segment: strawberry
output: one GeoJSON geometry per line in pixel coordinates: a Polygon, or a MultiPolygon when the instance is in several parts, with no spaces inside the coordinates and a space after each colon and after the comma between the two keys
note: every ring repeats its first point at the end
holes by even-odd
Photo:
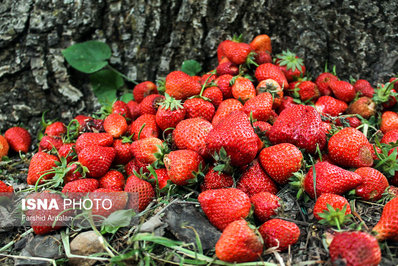
{"type": "Polygon", "coordinates": [[[78,166],[78,164],[74,163],[69,163],[67,166],[68,171],[67,172],[64,176],[63,178],[64,184],[66,184],[73,181],[77,180],[82,179],[82,175],[81,171],[78,166]]]}
{"type": "Polygon", "coordinates": [[[229,74],[225,74],[220,76],[215,80],[215,83],[223,93],[223,99],[233,98],[232,97],[232,86],[230,85],[231,79],[232,81],[233,76],[229,74]]]}
{"type": "Polygon", "coordinates": [[[394,112],[390,111],[385,111],[382,115],[381,120],[380,129],[384,134],[389,131],[392,130],[398,129],[398,114],[394,112]]]}
{"type": "Polygon", "coordinates": [[[51,179],[54,175],[54,173],[49,174],[45,174],[54,168],[59,161],[57,157],[53,155],[48,154],[44,152],[37,152],[32,158],[30,162],[27,178],[27,183],[30,185],[35,185],[38,180],[39,180],[41,176],[43,176],[40,181],[39,184],[43,183],[44,179],[51,179]]]}
{"type": "Polygon", "coordinates": [[[141,115],[147,114],[156,115],[156,113],[160,103],[161,102],[165,100],[165,96],[158,94],[151,94],[143,99],[141,103],[140,102],[139,107],[141,115]]]}
{"type": "Polygon", "coordinates": [[[260,192],[250,197],[251,203],[253,204],[254,208],[254,213],[256,217],[257,217],[259,221],[264,222],[270,219],[271,216],[276,215],[276,209],[280,207],[280,202],[279,204],[280,199],[279,197],[271,193],[267,192],[260,192]]]}
{"type": "Polygon", "coordinates": [[[213,189],[204,191],[199,194],[198,199],[199,202],[203,211],[211,223],[217,228],[222,231],[231,223],[242,218],[246,218],[249,214],[251,206],[250,200],[247,194],[240,190],[235,188],[226,188],[224,189],[213,189]]]}
{"type": "Polygon", "coordinates": [[[348,127],[342,129],[331,137],[328,144],[328,149],[330,158],[336,163],[341,166],[354,167],[361,167],[372,166],[373,162],[373,158],[372,154],[373,148],[364,134],[355,128],[348,127]]]}
{"type": "Polygon", "coordinates": [[[212,124],[208,121],[201,118],[189,118],[178,123],[173,133],[173,137],[175,144],[177,148],[182,150],[187,149],[195,151],[200,155],[205,158],[209,157],[206,151],[206,143],[205,141],[208,134],[213,128],[212,124]]]}
{"type": "Polygon", "coordinates": [[[156,117],[155,115],[147,114],[143,114],[134,121],[131,125],[131,126],[129,134],[133,136],[133,140],[138,140],[139,138],[142,139],[152,137],[158,137],[159,135],[159,130],[156,121],[156,117]]]}
{"type": "Polygon", "coordinates": [[[267,80],[263,80],[257,85],[256,90],[258,95],[264,93],[269,92],[272,96],[272,100],[273,102],[272,109],[276,109],[277,108],[281,105],[283,97],[283,90],[279,84],[279,83],[274,80],[270,79],[265,79],[267,80]]]}
{"type": "Polygon", "coordinates": [[[79,132],[93,132],[95,133],[104,132],[103,124],[103,120],[101,119],[95,119],[91,117],[83,116],[79,115],[75,118],[79,123],[79,132]]]}
{"type": "Polygon", "coordinates": [[[376,112],[376,105],[373,101],[373,100],[369,98],[364,96],[365,97],[361,97],[357,100],[352,102],[349,106],[347,110],[348,115],[349,114],[358,114],[362,116],[363,118],[368,119],[372,116],[374,116],[376,112]]]}
{"type": "Polygon", "coordinates": [[[126,119],[121,115],[119,114],[112,113],[105,118],[104,123],[104,130],[114,138],[118,138],[125,134],[128,128],[126,119]]]}
{"type": "Polygon", "coordinates": [[[140,110],[139,104],[135,101],[132,100],[127,103],[127,107],[129,111],[130,117],[132,121],[136,119],[141,115],[140,110]]]}
{"type": "Polygon", "coordinates": [[[284,96],[282,100],[280,105],[277,110],[278,114],[279,114],[284,110],[295,105],[297,105],[298,104],[294,102],[294,98],[293,98],[289,96],[284,96]]]}
{"type": "Polygon", "coordinates": [[[384,206],[383,211],[381,217],[379,221],[373,229],[373,231],[377,233],[376,237],[378,241],[382,241],[386,239],[390,239],[394,241],[398,241],[398,197],[395,197],[395,198],[391,200],[384,206]]]}
{"type": "Polygon", "coordinates": [[[347,102],[347,103],[352,101],[355,98],[356,92],[354,88],[350,83],[346,81],[336,80],[332,80],[329,85],[333,93],[337,99],[347,102]]]}
{"type": "Polygon", "coordinates": [[[137,210],[141,212],[147,207],[154,197],[155,195],[154,189],[150,183],[146,181],[141,179],[134,175],[132,175],[127,179],[124,191],[129,192],[129,201],[127,205],[129,208],[137,210]]]}
{"type": "Polygon", "coordinates": [[[249,116],[252,115],[252,118],[257,120],[260,121],[266,121],[269,119],[271,112],[273,104],[273,98],[271,94],[267,92],[260,94],[252,98],[247,101],[246,102],[243,107],[243,111],[249,116]]]}
{"type": "Polygon", "coordinates": [[[270,79],[277,81],[282,88],[288,88],[288,82],[284,74],[280,69],[279,67],[271,63],[266,63],[257,67],[255,71],[255,75],[256,79],[260,82],[263,80],[270,79]]]}
{"type": "Polygon", "coordinates": [[[86,147],[95,145],[96,146],[102,146],[107,147],[112,146],[113,142],[113,138],[110,134],[106,133],[84,133],[80,135],[76,141],[76,152],[79,153],[86,147]]]}
{"type": "Polygon", "coordinates": [[[88,176],[96,178],[103,176],[109,169],[114,159],[116,154],[115,150],[111,147],[93,146],[88,146],[81,151],[78,155],[78,161],[84,166],[88,168],[88,176]]]}
{"type": "Polygon", "coordinates": [[[216,189],[232,187],[234,185],[234,181],[232,176],[231,175],[220,172],[214,171],[212,166],[206,175],[205,175],[203,183],[201,185],[201,190],[203,191],[212,189],[216,189]]]}
{"type": "Polygon", "coordinates": [[[318,197],[314,206],[313,213],[315,217],[318,221],[323,224],[327,224],[338,227],[348,221],[351,213],[351,209],[347,199],[339,195],[329,193],[325,193],[318,197]]]}
{"type": "Polygon", "coordinates": [[[245,63],[249,56],[249,55],[252,51],[252,49],[249,44],[240,42],[230,41],[232,42],[228,42],[224,43],[223,48],[223,52],[225,56],[231,62],[237,65],[240,65],[245,63]]]}
{"type": "Polygon", "coordinates": [[[154,154],[158,152],[160,152],[160,146],[164,143],[160,139],[152,137],[148,137],[150,138],[141,139],[133,142],[130,147],[131,147],[131,151],[135,158],[140,161],[146,164],[150,164],[156,161],[157,159],[154,154]]]}
{"type": "Polygon", "coordinates": [[[308,193],[311,198],[315,198],[314,185],[314,180],[316,180],[316,194],[319,198],[319,196],[325,193],[330,193],[340,195],[344,194],[350,190],[355,188],[363,183],[363,178],[358,174],[344,169],[332,164],[328,162],[317,162],[314,166],[310,168],[303,181],[304,190],[308,193]],[[315,178],[314,175],[314,168],[315,170],[315,178]]]}
{"type": "Polygon", "coordinates": [[[272,63],[272,57],[270,53],[266,51],[259,51],[254,55],[254,59],[255,63],[259,65],[267,63],[272,63]]]}
{"type": "Polygon", "coordinates": [[[284,51],[280,54],[276,56],[276,60],[275,62],[278,67],[282,70],[288,82],[292,82],[293,80],[303,76],[305,75],[306,69],[303,62],[303,59],[298,57],[296,54],[288,50],[287,50],[285,51],[284,51]]]}
{"type": "Polygon", "coordinates": [[[26,129],[19,127],[11,127],[5,132],[4,136],[6,139],[8,143],[10,148],[16,152],[22,152],[27,153],[31,144],[31,137],[29,133],[26,129]]]}
{"type": "Polygon", "coordinates": [[[126,164],[124,168],[128,177],[132,175],[134,175],[134,171],[138,173],[139,173],[142,171],[144,173],[149,173],[149,171],[146,167],[150,165],[148,164],[146,164],[134,158],[129,162],[126,164]]]}
{"type": "Polygon", "coordinates": [[[374,96],[375,92],[374,88],[371,85],[368,81],[363,79],[358,79],[353,85],[354,88],[356,92],[360,92],[360,96],[361,95],[371,98],[374,96]]]}
{"type": "Polygon", "coordinates": [[[323,72],[325,73],[321,73],[317,78],[315,82],[318,87],[320,94],[328,96],[332,94],[332,91],[330,87],[330,83],[333,81],[337,81],[338,79],[334,74],[327,72],[323,72]]]}
{"type": "Polygon", "coordinates": [[[124,143],[122,139],[116,139],[113,144],[113,148],[114,148],[116,153],[114,161],[115,164],[121,164],[123,165],[127,163],[133,158],[133,154],[130,147],[131,144],[129,143],[124,143]]]}
{"type": "Polygon", "coordinates": [[[168,95],[169,94],[165,94],[166,97],[164,101],[160,102],[159,107],[156,114],[156,122],[159,127],[162,131],[166,130],[168,128],[175,128],[178,123],[184,119],[186,114],[186,110],[182,105],[180,100],[176,100],[168,95]]]}
{"type": "Polygon", "coordinates": [[[390,130],[385,133],[380,141],[380,143],[388,144],[391,143],[396,143],[398,140],[398,129],[392,129],[394,130],[390,130]]]}
{"type": "Polygon", "coordinates": [[[383,174],[377,170],[373,168],[369,167],[361,167],[354,171],[358,174],[363,178],[363,183],[357,187],[356,187],[355,191],[356,195],[367,201],[376,201],[380,199],[382,195],[389,185],[387,178],[383,174]]]}
{"type": "Polygon", "coordinates": [[[269,139],[273,144],[284,143],[290,143],[311,153],[315,152],[317,145],[322,150],[326,143],[326,136],[320,115],[317,112],[312,106],[296,105],[282,111],[269,132],[269,139]]]}
{"type": "Polygon", "coordinates": [[[352,232],[345,232],[337,233],[334,237],[329,247],[329,253],[333,264],[337,264],[342,262],[346,265],[371,266],[376,266],[380,264],[381,258],[381,253],[380,248],[377,241],[374,236],[367,233],[358,231],[352,232]]]}
{"type": "Polygon", "coordinates": [[[222,41],[218,46],[217,49],[217,57],[219,64],[226,62],[230,62],[229,61],[226,57],[224,53],[224,45],[230,42],[233,42],[230,40],[226,40],[222,41]]]}
{"type": "Polygon", "coordinates": [[[346,117],[344,118],[342,117],[336,120],[336,125],[339,126],[345,126],[342,121],[345,121],[350,127],[355,128],[356,128],[362,124],[361,120],[357,117],[353,116],[355,117],[346,117]]]}
{"type": "Polygon", "coordinates": [[[253,84],[248,78],[242,77],[238,77],[234,82],[232,86],[232,94],[235,99],[239,99],[245,102],[250,99],[256,96],[256,92],[255,88],[253,84]]]}
{"type": "Polygon", "coordinates": [[[0,179],[0,196],[3,196],[11,198],[14,191],[14,190],[13,186],[9,186],[2,181],[0,179]]]}
{"type": "Polygon", "coordinates": [[[165,84],[165,93],[169,94],[172,97],[178,100],[184,100],[192,96],[199,94],[201,90],[201,86],[199,82],[198,82],[192,77],[185,73],[181,71],[174,71],[169,73],[166,77],[165,84]]]}
{"type": "Polygon", "coordinates": [[[262,51],[265,52],[272,53],[272,47],[271,40],[269,36],[265,34],[261,34],[256,36],[249,45],[250,45],[252,49],[256,52],[262,51]]]}
{"type": "Polygon", "coordinates": [[[53,137],[60,137],[66,133],[67,131],[67,129],[64,123],[58,121],[51,124],[46,127],[44,134],[53,137]]]}
{"type": "Polygon", "coordinates": [[[157,87],[153,82],[149,81],[145,81],[136,85],[133,89],[133,93],[134,99],[137,103],[141,103],[144,98],[152,94],[158,94],[157,87]]]}
{"type": "Polygon", "coordinates": [[[253,129],[246,114],[241,111],[236,111],[229,114],[216,125],[208,134],[206,140],[206,148],[209,154],[219,153],[221,148],[223,147],[228,155],[231,159],[231,165],[236,166],[242,166],[252,162],[257,153],[258,148],[257,144],[258,138],[253,129]]]}
{"type": "Polygon", "coordinates": [[[293,173],[298,171],[301,167],[303,158],[301,151],[295,146],[289,143],[283,143],[264,148],[260,153],[259,158],[260,162],[264,169],[271,178],[279,184],[286,184],[289,178],[293,176],[293,173]]]}
{"type": "Polygon", "coordinates": [[[314,102],[319,98],[320,94],[317,86],[314,82],[310,81],[299,81],[296,83],[290,83],[290,91],[294,91],[293,94],[294,97],[299,99],[304,102],[309,101],[314,102]]]}
{"type": "Polygon", "coordinates": [[[259,258],[263,250],[263,244],[261,239],[255,232],[248,224],[245,220],[241,219],[230,223],[225,229],[217,242],[215,247],[216,255],[220,260],[233,263],[237,263],[254,261],[259,258]]]}
{"type": "Polygon", "coordinates": [[[382,104],[383,109],[388,109],[394,107],[397,102],[396,95],[397,95],[396,91],[394,87],[396,86],[397,82],[392,81],[390,78],[390,82],[384,84],[380,84],[375,91],[375,92],[372,98],[375,102],[377,105],[382,104]]]}
{"type": "Polygon", "coordinates": [[[73,119],[76,120],[79,124],[79,132],[82,132],[85,127],[87,122],[93,120],[93,118],[88,116],[82,115],[78,115],[73,119]]]}
{"type": "Polygon", "coordinates": [[[273,181],[265,172],[261,167],[258,160],[254,160],[244,171],[240,177],[236,187],[246,193],[249,197],[262,192],[269,192],[272,194],[276,194],[278,191],[278,189],[273,181]]]}
{"type": "MultiPolygon", "coordinates": [[[[160,169],[156,169],[155,172],[157,177],[159,190],[161,190],[168,185],[167,184],[167,183],[170,179],[168,175],[167,170],[166,168],[162,168],[160,169]]],[[[152,175],[151,174],[150,179],[154,179],[156,178],[152,175]]]]}
{"type": "Polygon", "coordinates": [[[90,193],[88,198],[94,203],[91,209],[91,215],[99,217],[97,216],[108,217],[112,213],[118,210],[121,210],[125,208],[128,200],[128,193],[121,191],[115,191],[111,189],[105,188],[99,188],[90,193]]]}
{"type": "Polygon", "coordinates": [[[191,150],[175,150],[177,151],[172,151],[164,156],[164,163],[169,177],[172,182],[178,185],[185,185],[189,183],[191,179],[195,178],[194,172],[198,172],[204,164],[203,158],[196,152],[191,150]]]}
{"type": "Polygon", "coordinates": [[[218,76],[225,75],[225,74],[232,75],[236,75],[239,73],[239,69],[237,65],[236,65],[231,62],[226,62],[219,64],[216,69],[216,72],[218,76]]]}
{"type": "Polygon", "coordinates": [[[215,80],[216,78],[216,76],[211,72],[209,72],[205,74],[200,77],[199,82],[201,86],[209,84],[215,80]]]}
{"type": "Polygon", "coordinates": [[[124,102],[120,100],[118,100],[113,103],[111,113],[114,114],[118,114],[122,116],[127,120],[131,120],[132,118],[128,105],[124,102]]]}
{"type": "Polygon", "coordinates": [[[124,187],[125,183],[125,179],[123,175],[123,174],[118,171],[114,170],[110,170],[103,176],[99,179],[99,187],[102,188],[109,189],[115,191],[122,191],[124,187]]]}
{"type": "Polygon", "coordinates": [[[315,105],[315,109],[321,114],[326,114],[332,116],[337,116],[343,113],[348,107],[348,105],[343,101],[333,98],[335,97],[327,96],[322,96],[316,101],[315,105]]]}
{"type": "Polygon", "coordinates": [[[62,193],[66,194],[69,198],[80,198],[89,192],[92,192],[98,188],[99,188],[99,182],[97,179],[89,178],[83,178],[85,179],[74,180],[76,181],[69,182],[63,187],[62,192],[62,193]]]}
{"type": "Polygon", "coordinates": [[[0,161],[1,161],[3,156],[7,156],[8,155],[9,147],[8,143],[6,139],[6,138],[1,135],[0,136],[0,161]]]}
{"type": "Polygon", "coordinates": [[[218,108],[213,118],[212,122],[213,126],[216,126],[223,118],[227,116],[231,113],[235,111],[238,111],[243,110],[243,106],[242,103],[235,99],[227,99],[223,101],[218,108]]]}
{"type": "Polygon", "coordinates": [[[192,98],[187,100],[186,100],[183,105],[186,110],[186,118],[202,118],[207,120],[210,121],[212,120],[215,113],[215,107],[212,103],[201,98],[192,98]]]}
{"type": "Polygon", "coordinates": [[[51,151],[54,147],[57,151],[63,144],[63,143],[62,139],[58,137],[54,137],[46,135],[45,137],[44,135],[39,144],[39,151],[51,151]]]}
{"type": "Polygon", "coordinates": [[[211,100],[211,102],[217,109],[223,100],[223,94],[221,90],[217,87],[215,86],[211,86],[213,87],[209,87],[204,90],[202,96],[207,98],[211,100]]]}
{"type": "Polygon", "coordinates": [[[298,226],[294,223],[287,221],[279,219],[272,219],[262,224],[258,229],[263,238],[264,242],[264,246],[267,248],[276,247],[278,251],[284,251],[290,246],[294,245],[297,241],[300,235],[300,230],[298,226]]]}

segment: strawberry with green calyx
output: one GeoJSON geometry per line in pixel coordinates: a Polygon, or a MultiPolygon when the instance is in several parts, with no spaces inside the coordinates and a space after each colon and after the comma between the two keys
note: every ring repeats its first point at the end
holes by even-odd
{"type": "Polygon", "coordinates": [[[390,239],[396,241],[398,241],[398,197],[396,197],[388,202],[384,207],[383,210],[381,217],[379,221],[373,229],[373,231],[377,233],[376,236],[377,240],[382,241],[386,239],[390,239]]]}
{"type": "Polygon", "coordinates": [[[39,151],[50,151],[54,149],[58,151],[63,144],[63,143],[62,139],[58,137],[54,137],[46,135],[44,135],[39,144],[39,151]]]}
{"type": "Polygon", "coordinates": [[[140,161],[135,158],[134,158],[124,166],[124,169],[126,173],[126,176],[130,177],[128,176],[134,175],[134,172],[143,173],[147,173],[149,172],[147,168],[150,164],[147,164],[140,161]]]}
{"type": "Polygon", "coordinates": [[[375,153],[377,157],[374,168],[378,170],[382,173],[388,178],[390,179],[394,177],[398,171],[398,165],[397,161],[398,155],[398,150],[396,144],[388,144],[382,143],[382,144],[376,139],[375,153]]]}
{"type": "Polygon", "coordinates": [[[295,223],[287,221],[280,219],[272,219],[267,221],[259,227],[259,231],[263,238],[264,242],[264,246],[267,248],[275,247],[278,251],[282,251],[286,250],[290,246],[294,245],[297,242],[300,235],[300,229],[295,223]]]}
{"type": "Polygon", "coordinates": [[[318,87],[319,90],[321,95],[324,96],[328,96],[332,94],[332,91],[330,87],[330,83],[335,80],[339,80],[338,79],[336,75],[336,67],[334,66],[331,73],[330,71],[329,73],[328,67],[326,62],[324,72],[322,73],[317,77],[315,82],[318,87]]]}
{"type": "Polygon", "coordinates": [[[4,136],[11,149],[16,152],[22,152],[27,153],[32,142],[30,133],[25,129],[21,127],[12,127],[5,131],[4,136]]]}
{"type": "Polygon", "coordinates": [[[373,168],[369,167],[362,167],[355,170],[355,174],[356,173],[363,177],[364,180],[362,184],[355,188],[355,193],[356,195],[367,201],[376,201],[381,199],[382,195],[388,187],[389,185],[387,178],[383,174],[377,170],[373,168]]]}
{"type": "Polygon", "coordinates": [[[127,103],[124,102],[120,100],[116,100],[112,105],[111,115],[112,114],[118,114],[124,117],[128,123],[131,121],[132,117],[129,109],[127,103]]]}
{"type": "Polygon", "coordinates": [[[303,62],[304,62],[302,58],[300,58],[294,53],[288,50],[286,50],[276,56],[276,59],[275,64],[282,70],[286,77],[288,82],[292,82],[294,80],[304,76],[306,72],[306,69],[303,62]]]}
{"type": "Polygon", "coordinates": [[[270,219],[272,215],[276,215],[277,210],[280,206],[280,198],[277,196],[271,193],[267,192],[263,192],[257,193],[250,197],[251,203],[253,204],[254,208],[254,214],[258,219],[259,221],[264,222],[270,219]]]}
{"type": "Polygon", "coordinates": [[[140,114],[142,115],[147,114],[156,115],[160,102],[164,101],[165,97],[165,96],[158,94],[152,94],[143,99],[143,101],[139,104],[140,114]]]}
{"type": "Polygon", "coordinates": [[[380,85],[376,88],[375,93],[372,99],[378,107],[381,103],[385,110],[386,109],[393,107],[397,102],[396,97],[398,94],[394,88],[395,84],[397,84],[398,79],[380,85]]]}
{"type": "Polygon", "coordinates": [[[138,104],[142,102],[143,99],[149,95],[158,93],[157,88],[157,87],[153,82],[149,81],[144,81],[134,86],[132,94],[133,92],[134,99],[138,104]]]}
{"type": "Polygon", "coordinates": [[[159,146],[162,145],[163,141],[157,138],[151,137],[147,138],[146,138],[134,141],[131,145],[131,151],[135,158],[140,161],[144,163],[150,164],[156,161],[157,159],[154,154],[160,151],[160,150],[159,146]]]}
{"type": "Polygon", "coordinates": [[[329,193],[325,193],[319,196],[315,204],[313,212],[316,219],[322,224],[327,224],[332,226],[336,226],[340,230],[340,226],[350,221],[351,217],[352,217],[351,212],[350,206],[346,198],[339,195],[329,193]]]}
{"type": "Polygon", "coordinates": [[[156,182],[156,186],[161,193],[167,189],[167,187],[169,184],[170,179],[168,175],[167,170],[166,168],[154,169],[150,166],[149,165],[148,169],[150,172],[149,181],[155,180],[154,181],[156,182]]]}
{"type": "Polygon", "coordinates": [[[207,87],[203,92],[202,96],[208,99],[210,99],[211,102],[217,109],[223,100],[223,94],[221,90],[216,86],[211,86],[213,87],[207,87]]]}
{"type": "Polygon", "coordinates": [[[202,184],[201,185],[201,190],[203,191],[213,189],[218,189],[232,187],[234,184],[234,180],[232,176],[228,174],[224,173],[220,171],[215,171],[214,168],[216,167],[211,167],[205,176],[202,184]]]}
{"type": "Polygon", "coordinates": [[[156,122],[159,127],[162,131],[166,130],[168,128],[172,128],[176,127],[177,124],[184,119],[186,114],[186,110],[184,108],[181,103],[181,100],[177,100],[165,93],[165,100],[159,103],[159,107],[156,114],[156,122]]]}
{"type": "Polygon", "coordinates": [[[131,139],[130,139],[132,136],[128,137],[122,137],[122,139],[118,139],[114,140],[113,147],[114,148],[116,153],[114,161],[115,164],[119,164],[124,165],[128,163],[133,158],[133,154],[130,147],[131,145],[131,139]]]}
{"type": "Polygon", "coordinates": [[[59,121],[49,124],[46,128],[44,134],[53,137],[61,137],[66,133],[67,129],[64,123],[63,123],[59,121]]]}
{"type": "Polygon", "coordinates": [[[131,125],[129,133],[131,135],[133,135],[133,140],[144,139],[144,138],[155,137],[155,138],[159,137],[159,129],[156,122],[156,116],[154,115],[148,114],[144,114],[137,118],[131,125]]]}
{"type": "Polygon", "coordinates": [[[32,158],[29,167],[27,178],[27,183],[30,185],[35,185],[38,181],[40,185],[41,184],[43,183],[45,179],[51,179],[54,175],[54,173],[50,171],[54,169],[53,168],[57,166],[55,162],[59,162],[59,160],[56,156],[48,154],[44,152],[37,152],[32,158]]]}
{"type": "Polygon", "coordinates": [[[231,98],[232,99],[227,99],[222,102],[221,103],[216,112],[211,122],[212,122],[213,126],[216,126],[220,121],[231,113],[235,111],[239,111],[243,110],[243,106],[241,102],[235,99],[231,98]]]}
{"type": "Polygon", "coordinates": [[[310,102],[314,102],[319,98],[320,94],[317,86],[314,82],[307,80],[301,80],[299,81],[291,82],[289,85],[289,92],[290,90],[292,96],[296,99],[298,103],[303,102],[305,103],[310,102]]]}
{"type": "Polygon", "coordinates": [[[360,95],[365,96],[371,98],[374,96],[375,92],[374,88],[371,85],[367,80],[362,79],[358,79],[353,85],[355,90],[358,94],[359,91],[360,95]]]}
{"type": "Polygon", "coordinates": [[[241,42],[240,41],[242,35],[238,37],[234,36],[232,40],[233,41],[225,42],[222,47],[223,55],[231,62],[237,65],[240,65],[245,63],[249,61],[252,51],[253,51],[249,44],[241,42]]]}

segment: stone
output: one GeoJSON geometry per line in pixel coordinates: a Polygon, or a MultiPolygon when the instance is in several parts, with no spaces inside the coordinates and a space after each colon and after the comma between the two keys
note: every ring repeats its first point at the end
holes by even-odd
{"type": "MultiPolygon", "coordinates": [[[[73,255],[82,255],[87,256],[92,254],[104,252],[104,248],[100,241],[100,239],[96,232],[92,231],[87,231],[79,234],[70,242],[70,250],[73,255]]],[[[83,265],[85,266],[94,265],[96,261],[87,259],[75,258],[69,258],[69,265],[83,265]]]]}

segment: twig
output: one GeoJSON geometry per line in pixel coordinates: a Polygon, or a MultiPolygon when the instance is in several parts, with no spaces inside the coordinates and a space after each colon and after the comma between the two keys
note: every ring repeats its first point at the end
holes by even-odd
{"type": "MultiPolygon", "coordinates": [[[[0,252],[2,252],[6,250],[17,242],[18,241],[15,240],[11,241],[7,244],[1,248],[0,247],[0,252]]],[[[30,228],[30,229],[26,231],[22,234],[20,236],[18,239],[18,240],[33,232],[33,228],[30,228]]]]}
{"type": "Polygon", "coordinates": [[[52,263],[52,265],[56,266],[57,265],[55,260],[53,259],[44,258],[40,257],[32,257],[16,255],[0,254],[0,256],[15,258],[19,259],[36,260],[40,261],[44,261],[52,263]]]}

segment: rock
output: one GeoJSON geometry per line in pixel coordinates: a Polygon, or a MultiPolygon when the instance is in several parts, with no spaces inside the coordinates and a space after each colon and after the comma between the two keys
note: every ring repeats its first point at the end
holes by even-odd
{"type": "MultiPolygon", "coordinates": [[[[81,233],[74,238],[70,243],[70,250],[72,254],[77,255],[82,255],[86,256],[97,253],[103,252],[104,248],[99,239],[100,239],[98,235],[93,231],[88,231],[81,233]]],[[[95,264],[95,260],[84,259],[78,258],[70,258],[69,263],[71,265],[82,265],[87,266],[95,264]]]]}
{"type": "MultiPolygon", "coordinates": [[[[63,257],[61,245],[61,238],[59,234],[54,235],[48,235],[44,236],[36,235],[33,239],[29,240],[24,249],[21,251],[20,256],[33,257],[38,257],[52,259],[58,259],[63,257]]],[[[15,265],[19,266],[24,265],[51,265],[50,262],[38,260],[26,259],[15,259],[15,265]]]]}
{"type": "Polygon", "coordinates": [[[193,228],[198,234],[202,244],[203,250],[213,249],[221,234],[208,220],[205,216],[200,210],[200,207],[187,203],[188,204],[176,202],[168,207],[165,211],[164,222],[168,224],[168,228],[170,231],[177,239],[186,243],[192,243],[196,245],[196,236],[193,228]]]}
{"type": "Polygon", "coordinates": [[[1,206],[0,207],[0,232],[6,232],[8,231],[15,226],[16,223],[17,225],[15,215],[11,215],[11,214],[5,207],[1,206]]]}

